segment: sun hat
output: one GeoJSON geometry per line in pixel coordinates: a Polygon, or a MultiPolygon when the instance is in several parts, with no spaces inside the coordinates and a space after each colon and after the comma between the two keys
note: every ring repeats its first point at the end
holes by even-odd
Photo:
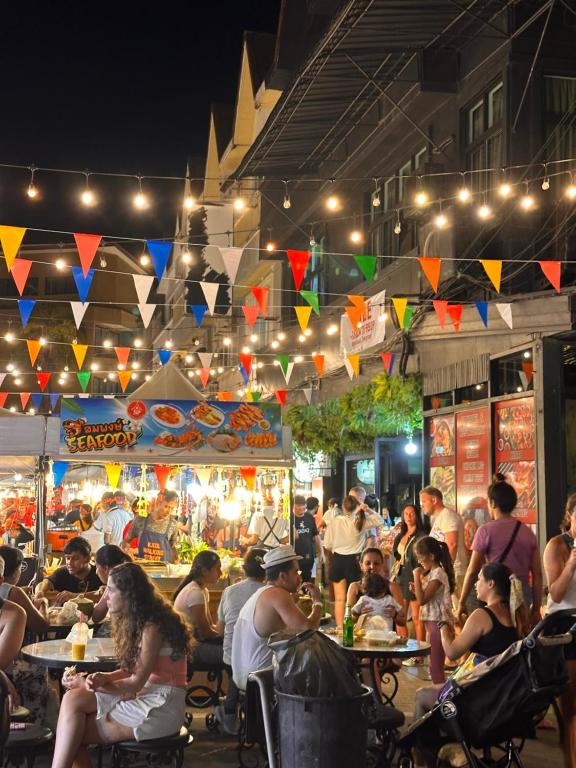
{"type": "Polygon", "coordinates": [[[297,554],[291,545],[285,544],[287,545],[281,545],[269,551],[264,555],[262,567],[265,569],[271,568],[290,561],[303,559],[302,557],[297,555],[297,554]]]}

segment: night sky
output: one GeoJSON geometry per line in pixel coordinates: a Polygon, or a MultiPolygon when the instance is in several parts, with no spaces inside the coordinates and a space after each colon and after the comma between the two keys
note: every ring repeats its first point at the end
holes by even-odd
{"type": "MultiPolygon", "coordinates": [[[[243,30],[276,32],[280,0],[189,2],[169,1],[147,4],[123,0],[87,4],[82,0],[24,0],[3,6],[0,45],[0,78],[3,108],[0,129],[0,162],[18,164],[161,175],[183,175],[187,156],[204,157],[207,142],[210,101],[233,102],[238,80],[243,30]]],[[[173,182],[148,184],[146,190],[155,202],[145,215],[133,211],[130,198],[136,192],[136,181],[95,179],[90,183],[102,200],[96,209],[84,209],[77,200],[85,179],[38,172],[36,180],[43,198],[31,204],[25,196],[29,173],[0,168],[0,224],[140,237],[159,237],[173,234],[177,206],[181,198],[181,185],[173,182]]],[[[26,242],[55,239],[44,236],[27,236],[26,242]]]]}

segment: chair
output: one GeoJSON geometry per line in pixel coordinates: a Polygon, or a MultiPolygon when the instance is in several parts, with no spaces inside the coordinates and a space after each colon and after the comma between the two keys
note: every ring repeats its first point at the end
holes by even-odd
{"type": "MultiPolygon", "coordinates": [[[[147,766],[153,766],[157,765],[164,767],[181,768],[184,760],[184,750],[192,743],[193,738],[186,726],[182,726],[179,732],[171,736],[160,738],[140,741],[132,740],[123,741],[112,745],[112,768],[127,768],[133,765],[139,754],[144,759],[147,766]]],[[[99,766],[102,766],[102,751],[100,751],[99,766]]]]}
{"type": "MultiPolygon", "coordinates": [[[[239,713],[240,725],[238,735],[238,758],[240,767],[245,768],[249,764],[243,760],[246,752],[258,746],[263,756],[265,765],[274,768],[276,761],[276,747],[274,741],[274,714],[273,699],[274,695],[273,672],[271,667],[249,674],[246,690],[240,702],[239,713]]],[[[256,768],[260,764],[256,756],[249,762],[250,768],[256,768]]]]}
{"type": "Polygon", "coordinates": [[[50,729],[40,725],[31,723],[20,723],[24,727],[18,730],[11,730],[10,725],[9,700],[7,679],[4,673],[0,671],[0,764],[7,766],[18,766],[26,764],[28,768],[33,768],[37,752],[43,747],[47,746],[53,740],[53,734],[50,729]]]}
{"type": "Polygon", "coordinates": [[[378,743],[370,744],[367,749],[367,765],[382,768],[392,765],[392,761],[395,755],[399,733],[399,728],[405,723],[405,716],[399,709],[381,703],[373,696],[368,704],[366,714],[369,730],[374,730],[378,743]]]}
{"type": "Polygon", "coordinates": [[[220,702],[220,698],[224,696],[224,692],[222,687],[224,671],[230,678],[232,674],[231,668],[225,664],[217,664],[213,665],[188,662],[188,684],[186,696],[186,704],[190,707],[198,709],[202,709],[216,705],[220,702]],[[213,688],[203,683],[192,684],[192,678],[195,673],[201,673],[205,674],[209,683],[214,683],[213,688]]]}

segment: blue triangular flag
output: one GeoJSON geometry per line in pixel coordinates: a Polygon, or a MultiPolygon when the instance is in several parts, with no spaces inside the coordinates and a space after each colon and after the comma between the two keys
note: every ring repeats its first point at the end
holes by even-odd
{"type": "Polygon", "coordinates": [[[95,274],[94,268],[89,270],[85,277],[83,273],[82,267],[77,266],[72,268],[72,273],[81,302],[85,304],[88,292],[95,274]]]}
{"type": "Polygon", "coordinates": [[[24,328],[28,322],[28,321],[36,303],[36,300],[28,299],[20,299],[17,301],[21,317],[22,325],[24,328]]]}
{"type": "Polygon", "coordinates": [[[59,402],[60,394],[56,393],[52,393],[51,395],[50,393],[50,406],[51,410],[54,410],[59,402]]]}
{"type": "Polygon", "coordinates": [[[241,374],[245,384],[248,384],[249,379],[249,375],[242,364],[240,364],[239,367],[241,374]]]}
{"type": "Polygon", "coordinates": [[[42,399],[43,397],[42,393],[34,393],[31,395],[31,399],[36,410],[37,412],[40,408],[42,403],[42,399]]]}
{"type": "Polygon", "coordinates": [[[488,303],[484,301],[477,301],[475,304],[480,316],[485,328],[489,327],[488,326],[488,303]]]}
{"type": "Polygon", "coordinates": [[[190,308],[194,315],[196,326],[199,327],[201,326],[206,312],[208,308],[207,305],[191,305],[190,308]]]}
{"type": "Polygon", "coordinates": [[[146,244],[153,263],[154,270],[159,281],[162,277],[172,250],[173,244],[169,242],[153,240],[148,240],[146,244]]]}
{"type": "Polygon", "coordinates": [[[69,462],[61,461],[54,461],[52,469],[53,473],[54,481],[54,487],[56,488],[60,485],[69,466],[69,462]]]}
{"type": "Polygon", "coordinates": [[[162,349],[158,350],[158,354],[161,364],[164,365],[169,361],[172,355],[172,350],[162,349]]]}

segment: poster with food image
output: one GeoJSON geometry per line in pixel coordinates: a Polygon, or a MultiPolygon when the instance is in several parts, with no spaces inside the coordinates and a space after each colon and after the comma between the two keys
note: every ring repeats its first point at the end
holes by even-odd
{"type": "Polygon", "coordinates": [[[457,510],[464,520],[465,546],[471,551],[472,541],[477,528],[489,519],[488,511],[487,490],[490,480],[490,419],[488,407],[460,411],[456,416],[456,488],[457,510]]]}
{"type": "Polygon", "coordinates": [[[440,466],[438,467],[431,467],[430,474],[430,484],[440,490],[443,495],[444,506],[452,509],[456,509],[456,478],[454,466],[440,466]]]}
{"type": "Polygon", "coordinates": [[[133,399],[127,398],[63,398],[61,409],[60,453],[82,457],[114,456],[129,461],[131,456],[164,458],[175,457],[220,460],[227,456],[237,458],[260,457],[270,459],[282,458],[282,429],[280,404],[272,403],[253,404],[238,402],[133,399]]]}
{"type": "Polygon", "coordinates": [[[534,401],[532,397],[528,397],[495,403],[495,448],[496,462],[523,461],[533,461],[535,457],[535,438],[534,401]]]}
{"type": "Polygon", "coordinates": [[[537,524],[536,503],[536,470],[534,461],[517,461],[515,462],[502,462],[497,465],[497,471],[505,476],[506,480],[515,488],[518,498],[518,502],[514,515],[519,518],[522,522],[529,524],[537,524]]]}
{"type": "Polygon", "coordinates": [[[431,417],[428,421],[429,433],[430,467],[454,465],[455,448],[454,429],[454,414],[435,417],[431,417]]]}

